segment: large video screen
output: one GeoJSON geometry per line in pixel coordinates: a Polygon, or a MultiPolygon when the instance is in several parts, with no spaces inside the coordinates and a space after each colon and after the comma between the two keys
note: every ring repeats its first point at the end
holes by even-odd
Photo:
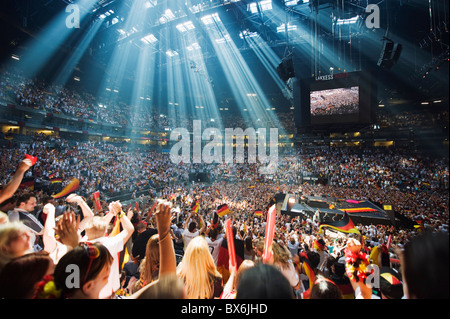
{"type": "Polygon", "coordinates": [[[301,120],[296,122],[302,125],[310,125],[313,127],[328,127],[343,124],[366,124],[371,123],[374,117],[374,106],[376,103],[376,77],[373,73],[355,72],[350,73],[343,73],[312,78],[305,79],[299,82],[300,88],[301,112],[305,112],[296,115],[301,120]]]}
{"type": "Polygon", "coordinates": [[[310,109],[311,117],[320,116],[345,115],[359,115],[359,87],[357,86],[346,88],[339,88],[315,91],[310,91],[310,109]]]}

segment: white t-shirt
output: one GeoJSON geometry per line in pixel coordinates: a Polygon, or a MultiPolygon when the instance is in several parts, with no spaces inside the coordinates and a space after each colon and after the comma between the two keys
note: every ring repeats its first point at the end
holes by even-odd
{"type": "Polygon", "coordinates": [[[294,256],[298,255],[299,245],[298,241],[297,243],[296,241],[295,244],[293,244],[290,242],[289,241],[287,245],[290,252],[291,252],[292,256],[294,256]]]}
{"type": "Polygon", "coordinates": [[[120,287],[119,259],[119,254],[123,249],[124,246],[123,241],[123,237],[120,233],[113,237],[103,237],[88,241],[94,243],[98,242],[104,245],[108,250],[112,256],[113,260],[109,277],[108,282],[105,286],[100,292],[99,299],[109,298],[113,292],[117,291],[120,287]]]}
{"type": "Polygon", "coordinates": [[[215,265],[217,266],[218,259],[221,245],[222,245],[223,239],[223,237],[219,238],[215,238],[217,239],[214,241],[212,241],[209,237],[205,237],[206,241],[207,242],[210,249],[211,254],[214,260],[215,265]]]}
{"type": "Polygon", "coordinates": [[[193,233],[191,233],[188,229],[184,229],[183,234],[184,247],[184,251],[186,251],[187,248],[189,243],[192,239],[196,237],[200,234],[198,230],[193,233]]]}

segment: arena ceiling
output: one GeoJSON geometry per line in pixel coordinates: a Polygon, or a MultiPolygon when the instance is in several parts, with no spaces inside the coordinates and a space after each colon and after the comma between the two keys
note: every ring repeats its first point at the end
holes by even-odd
{"type": "MultiPolygon", "coordinates": [[[[298,1],[276,0],[108,0],[95,1],[91,0],[17,0],[13,1],[2,1],[1,8],[2,43],[2,62],[19,50],[23,50],[43,33],[51,22],[58,18],[70,4],[78,4],[83,17],[77,37],[70,41],[64,41],[57,46],[59,54],[71,55],[78,50],[80,34],[86,34],[97,22],[102,21],[84,49],[82,57],[74,68],[73,74],[82,74],[94,70],[102,76],[111,72],[111,58],[119,47],[128,47],[130,61],[136,60],[135,54],[150,44],[158,68],[166,68],[170,60],[169,53],[179,54],[180,63],[188,64],[193,71],[202,74],[203,70],[188,55],[190,48],[200,47],[205,66],[208,70],[207,80],[214,84],[216,91],[227,86],[220,81],[224,78],[215,41],[232,41],[252,71],[262,68],[261,60],[252,48],[250,39],[257,34],[280,62],[285,56],[294,56],[296,76],[308,77],[318,74],[327,74],[331,67],[337,72],[361,70],[378,70],[380,79],[379,96],[380,101],[402,104],[425,99],[441,98],[448,99],[448,5],[447,1],[403,0],[302,0],[298,1]],[[380,69],[377,64],[385,38],[402,44],[403,50],[397,63],[390,69],[380,69]],[[370,29],[364,26],[365,10],[368,4],[377,4],[380,9],[380,28],[370,29]],[[222,38],[212,38],[205,27],[205,18],[219,14],[222,31],[226,30],[222,38]],[[148,35],[151,41],[143,41],[148,35]]],[[[262,88],[270,98],[277,99],[281,90],[271,80],[262,88]]],[[[132,83],[137,78],[137,67],[127,65],[121,75],[132,83]]],[[[227,89],[216,93],[221,100],[233,99],[227,89]]],[[[281,96],[279,105],[290,106],[281,96]]],[[[267,73],[262,72],[256,78],[266,77],[267,73]]]]}

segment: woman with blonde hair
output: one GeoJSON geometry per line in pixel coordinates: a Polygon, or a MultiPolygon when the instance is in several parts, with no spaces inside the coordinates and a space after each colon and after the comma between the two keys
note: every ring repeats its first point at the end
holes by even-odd
{"type": "Polygon", "coordinates": [[[273,256],[269,262],[271,264],[280,270],[282,274],[286,277],[295,291],[301,288],[301,283],[299,275],[296,270],[293,262],[291,253],[286,246],[275,241],[274,241],[272,245],[273,256]]]}
{"type": "Polygon", "coordinates": [[[180,278],[184,281],[186,289],[186,295],[187,299],[206,299],[219,298],[223,290],[223,286],[222,277],[216,268],[206,240],[202,236],[197,236],[190,241],[182,260],[179,265],[177,273],[180,278]]]}
{"type": "Polygon", "coordinates": [[[31,236],[31,232],[23,223],[19,222],[13,222],[0,225],[0,272],[6,264],[13,259],[24,255],[33,251],[30,241],[31,236]]]}

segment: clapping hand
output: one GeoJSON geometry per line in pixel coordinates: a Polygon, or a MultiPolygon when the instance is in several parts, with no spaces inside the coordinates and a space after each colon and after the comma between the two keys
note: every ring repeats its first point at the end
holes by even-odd
{"type": "Polygon", "coordinates": [[[65,245],[73,248],[77,246],[79,241],[78,231],[80,220],[80,216],[76,216],[74,212],[66,212],[61,219],[57,225],[56,224],[55,232],[59,237],[59,241],[65,245]]]}

